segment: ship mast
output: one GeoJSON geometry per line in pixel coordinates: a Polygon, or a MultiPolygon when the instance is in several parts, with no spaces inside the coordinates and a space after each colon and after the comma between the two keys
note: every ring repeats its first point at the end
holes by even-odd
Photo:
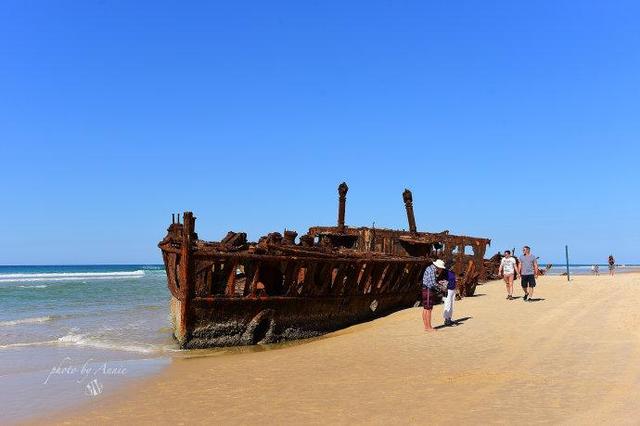
{"type": "Polygon", "coordinates": [[[346,199],[346,195],[349,189],[346,183],[342,182],[338,187],[339,198],[338,221],[337,225],[338,229],[338,233],[344,233],[345,227],[345,217],[346,199]]]}
{"type": "Polygon", "coordinates": [[[412,194],[410,190],[405,188],[403,194],[403,198],[405,205],[407,216],[409,226],[409,230],[411,234],[416,234],[417,230],[414,213],[413,209],[413,205],[412,194]]]}

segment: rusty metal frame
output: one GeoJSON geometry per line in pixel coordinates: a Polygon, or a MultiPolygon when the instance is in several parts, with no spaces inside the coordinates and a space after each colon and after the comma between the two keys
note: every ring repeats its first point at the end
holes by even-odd
{"type": "Polygon", "coordinates": [[[297,233],[287,229],[283,235],[276,232],[261,237],[257,243],[248,242],[244,233],[229,232],[220,242],[201,241],[195,232],[195,218],[191,212],[183,213],[183,223],[173,217],[166,236],[159,244],[166,269],[168,286],[172,296],[171,313],[174,320],[174,334],[181,346],[186,348],[258,343],[308,337],[367,320],[415,304],[419,297],[420,283],[425,268],[438,258],[451,262],[460,284],[460,297],[472,295],[479,280],[485,279],[484,252],[490,243],[488,239],[452,235],[447,231],[436,233],[419,232],[416,227],[411,190],[405,189],[403,195],[410,231],[361,227],[353,228],[345,225],[347,185],[343,183],[338,187],[339,199],[337,226],[312,227],[296,241],[297,233]],[[454,253],[454,247],[463,248],[469,245],[474,248],[474,254],[454,253]]]}

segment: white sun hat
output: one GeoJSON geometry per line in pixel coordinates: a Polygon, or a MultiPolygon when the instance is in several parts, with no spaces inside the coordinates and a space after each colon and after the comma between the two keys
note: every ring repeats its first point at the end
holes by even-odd
{"type": "Polygon", "coordinates": [[[441,269],[445,269],[445,264],[443,260],[439,259],[438,259],[432,263],[438,268],[441,269]]]}

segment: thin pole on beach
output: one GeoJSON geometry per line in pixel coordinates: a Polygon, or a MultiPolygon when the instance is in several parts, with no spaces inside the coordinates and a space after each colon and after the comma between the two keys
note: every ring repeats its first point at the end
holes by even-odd
{"type": "Polygon", "coordinates": [[[569,262],[568,245],[565,245],[566,264],[567,280],[570,281],[570,275],[569,262]]]}

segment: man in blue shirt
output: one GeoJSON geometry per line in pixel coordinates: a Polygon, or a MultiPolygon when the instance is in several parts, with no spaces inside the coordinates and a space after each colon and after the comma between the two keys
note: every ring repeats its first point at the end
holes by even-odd
{"type": "Polygon", "coordinates": [[[431,315],[434,302],[435,292],[435,288],[437,285],[436,277],[439,269],[444,269],[444,262],[438,259],[431,265],[426,268],[423,276],[422,289],[422,296],[423,310],[422,315],[425,331],[430,332],[434,332],[437,330],[432,327],[431,320],[431,315]]]}

